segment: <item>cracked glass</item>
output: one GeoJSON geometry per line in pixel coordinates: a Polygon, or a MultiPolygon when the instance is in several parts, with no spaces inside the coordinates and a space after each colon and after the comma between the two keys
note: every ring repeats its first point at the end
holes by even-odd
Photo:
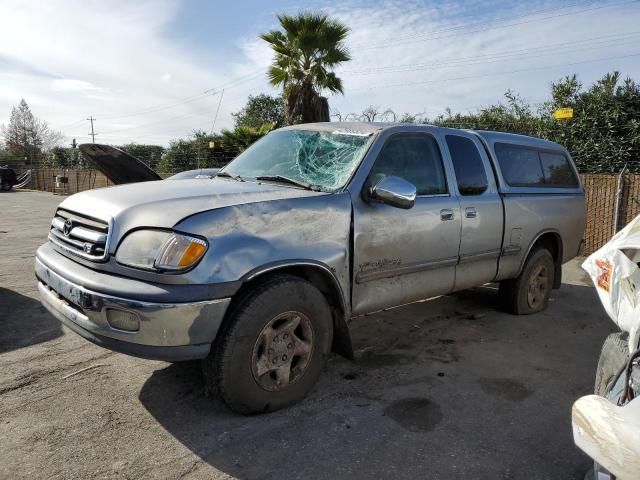
{"type": "Polygon", "coordinates": [[[224,168],[224,172],[245,179],[254,179],[258,177],[284,177],[323,191],[335,191],[343,187],[348,181],[364,155],[372,138],[371,134],[348,130],[323,131],[319,130],[304,130],[281,130],[270,133],[254,144],[224,168]]]}

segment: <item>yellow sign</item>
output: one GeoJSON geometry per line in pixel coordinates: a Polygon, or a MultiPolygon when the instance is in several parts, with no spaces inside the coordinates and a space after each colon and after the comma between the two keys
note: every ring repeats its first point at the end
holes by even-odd
{"type": "Polygon", "coordinates": [[[215,143],[214,141],[210,141],[209,144],[209,148],[212,149],[215,147],[215,143]]]}
{"type": "Polygon", "coordinates": [[[573,118],[573,108],[568,107],[570,108],[560,108],[556,109],[553,115],[556,120],[569,119],[573,118]]]}

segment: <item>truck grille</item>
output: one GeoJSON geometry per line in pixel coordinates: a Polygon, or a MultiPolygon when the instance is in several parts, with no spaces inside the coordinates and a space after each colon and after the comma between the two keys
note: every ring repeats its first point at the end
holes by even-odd
{"type": "Polygon", "coordinates": [[[101,261],[106,259],[108,251],[109,227],[109,223],[103,220],[63,209],[58,209],[51,223],[51,227],[48,238],[54,244],[64,250],[84,258],[97,261],[101,261]]]}

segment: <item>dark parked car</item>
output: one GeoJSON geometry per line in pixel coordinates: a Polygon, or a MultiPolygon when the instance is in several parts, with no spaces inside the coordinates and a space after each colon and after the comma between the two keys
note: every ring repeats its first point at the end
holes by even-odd
{"type": "Polygon", "coordinates": [[[15,171],[7,166],[0,166],[0,189],[3,191],[10,191],[17,182],[17,177],[15,171]]]}

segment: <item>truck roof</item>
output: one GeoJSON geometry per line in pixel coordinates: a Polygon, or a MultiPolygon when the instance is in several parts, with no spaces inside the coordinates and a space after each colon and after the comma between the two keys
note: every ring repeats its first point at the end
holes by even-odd
{"type": "Polygon", "coordinates": [[[437,128],[454,131],[459,130],[476,133],[489,142],[498,142],[503,141],[553,149],[565,149],[561,145],[554,142],[531,136],[503,132],[483,130],[459,129],[445,127],[441,127],[429,124],[413,124],[380,122],[320,122],[316,123],[301,124],[284,127],[280,130],[290,130],[295,129],[327,131],[344,130],[349,130],[364,133],[374,133],[394,127],[406,126],[417,127],[422,125],[426,127],[437,128]]]}
{"type": "Polygon", "coordinates": [[[499,141],[522,144],[557,150],[557,149],[566,150],[563,146],[557,143],[537,137],[525,135],[502,132],[482,130],[468,130],[476,133],[489,142],[501,142],[499,141]]]}

